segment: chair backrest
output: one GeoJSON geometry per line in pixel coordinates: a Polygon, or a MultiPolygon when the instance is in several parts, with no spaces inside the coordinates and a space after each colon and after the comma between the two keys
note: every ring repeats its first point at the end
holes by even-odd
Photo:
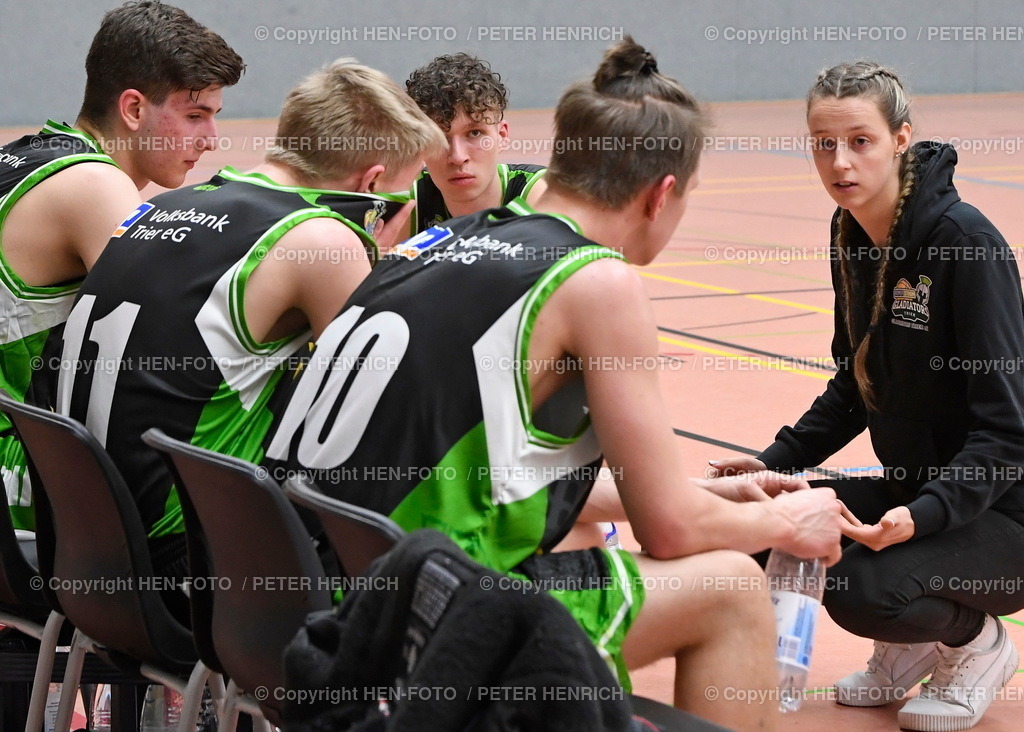
{"type": "Polygon", "coordinates": [[[0,609],[39,622],[44,622],[51,610],[50,606],[42,592],[37,569],[26,557],[14,529],[10,512],[0,507],[0,609]]]}
{"type": "Polygon", "coordinates": [[[388,552],[405,534],[404,530],[391,519],[376,512],[335,499],[318,490],[308,476],[300,475],[291,476],[284,484],[285,491],[296,504],[315,512],[346,574],[350,577],[355,577],[364,573],[376,558],[388,552]]]}
{"type": "Polygon", "coordinates": [[[145,531],[131,494],[107,453],[83,425],[67,417],[16,401],[0,392],[0,410],[8,414],[25,449],[34,492],[37,550],[44,593],[52,606],[67,617],[76,628],[111,651],[135,661],[147,662],[178,672],[190,672],[197,659],[190,631],[173,618],[160,595],[162,584],[154,578],[145,531]]]}
{"type": "MultiPolygon", "coordinates": [[[[284,688],[283,650],[302,625],[308,612],[331,609],[330,583],[303,522],[281,490],[262,468],[247,462],[178,441],[155,428],[143,433],[142,440],[162,453],[174,477],[181,502],[189,544],[190,567],[193,577],[193,630],[203,663],[228,674],[240,689],[251,691],[261,686],[269,689],[284,688]],[[209,612],[201,618],[201,608],[209,612]]],[[[278,720],[282,702],[271,696],[259,702],[270,722],[278,720]]]]}

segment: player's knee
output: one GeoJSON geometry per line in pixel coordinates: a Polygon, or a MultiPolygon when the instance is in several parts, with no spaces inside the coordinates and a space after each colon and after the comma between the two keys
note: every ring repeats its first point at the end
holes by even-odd
{"type": "Polygon", "coordinates": [[[740,593],[764,594],[767,590],[767,585],[764,579],[764,573],[762,569],[752,557],[742,552],[724,550],[711,553],[713,576],[723,578],[722,589],[740,593]]]}
{"type": "Polygon", "coordinates": [[[737,614],[747,617],[763,616],[771,612],[764,572],[751,557],[741,552],[723,550],[708,553],[703,564],[699,584],[693,588],[704,595],[704,604],[708,605],[711,613],[734,621],[737,614]]]}

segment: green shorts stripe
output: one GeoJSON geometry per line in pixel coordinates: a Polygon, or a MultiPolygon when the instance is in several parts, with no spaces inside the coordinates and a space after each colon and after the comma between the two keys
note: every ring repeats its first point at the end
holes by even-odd
{"type": "Polygon", "coordinates": [[[634,557],[628,552],[615,549],[591,549],[582,551],[549,554],[530,558],[508,574],[533,582],[563,604],[594,643],[598,651],[618,678],[624,689],[631,691],[631,684],[622,654],[622,647],[627,633],[640,611],[645,597],[643,580],[634,557]]]}
{"type": "Polygon", "coordinates": [[[29,474],[27,470],[27,460],[21,442],[15,435],[9,433],[0,438],[0,472],[13,526],[17,529],[35,531],[35,520],[29,474]]]}

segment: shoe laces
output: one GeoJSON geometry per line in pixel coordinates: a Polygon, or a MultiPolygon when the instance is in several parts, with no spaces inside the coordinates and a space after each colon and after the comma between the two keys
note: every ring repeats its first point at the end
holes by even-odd
{"type": "Polygon", "coordinates": [[[929,679],[922,687],[922,696],[953,702],[966,706],[965,690],[956,683],[959,679],[964,661],[970,656],[974,649],[966,647],[948,647],[938,644],[937,649],[939,656],[939,660],[929,679]]]}
{"type": "Polygon", "coordinates": [[[907,651],[912,648],[912,644],[904,644],[875,641],[873,654],[867,663],[867,673],[876,673],[878,667],[883,661],[890,648],[896,648],[907,651]]]}

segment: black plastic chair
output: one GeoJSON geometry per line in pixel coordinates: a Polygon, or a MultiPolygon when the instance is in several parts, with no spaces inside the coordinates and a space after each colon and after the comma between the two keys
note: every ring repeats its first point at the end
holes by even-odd
{"type": "MultiPolygon", "coordinates": [[[[64,618],[50,607],[42,592],[42,582],[36,568],[23,552],[23,543],[18,540],[8,511],[0,507],[0,623],[40,641],[40,647],[36,659],[25,730],[36,732],[42,728],[48,686],[53,669],[58,641],[64,618]]],[[[0,662],[7,671],[13,663],[9,653],[0,654],[0,662]]],[[[34,545],[30,552],[34,560],[34,545]]]]}
{"type": "Polygon", "coordinates": [[[258,710],[268,722],[279,726],[284,702],[271,691],[285,688],[282,652],[302,625],[308,613],[331,608],[330,583],[303,522],[276,482],[266,476],[266,471],[250,463],[178,441],[155,428],[143,433],[143,441],[160,451],[175,478],[184,515],[192,576],[215,578],[192,589],[193,628],[201,659],[230,678],[220,730],[233,730],[238,709],[251,713],[258,710]],[[235,688],[250,692],[261,688],[268,691],[255,710],[249,697],[236,695],[235,688]]]}
{"type": "Polygon", "coordinates": [[[161,596],[162,578],[154,577],[146,534],[132,496],[108,454],[83,425],[67,417],[17,402],[0,392],[0,408],[9,415],[24,445],[33,484],[37,526],[37,549],[44,594],[53,608],[62,613],[75,628],[56,725],[58,732],[69,731],[75,690],[78,686],[86,651],[94,652],[109,663],[175,689],[185,695],[179,730],[194,730],[204,687],[209,679],[217,696],[224,688],[198,660],[191,633],[172,616],[161,596]]]}
{"type": "MultiPolygon", "coordinates": [[[[332,498],[319,491],[307,476],[297,475],[287,479],[283,486],[290,499],[297,504],[315,512],[342,566],[351,578],[365,572],[374,559],[384,554],[396,545],[405,534],[404,530],[389,518],[373,511],[332,498]]],[[[645,697],[629,694],[629,700],[637,721],[643,720],[646,729],[686,732],[726,732],[723,728],[686,712],[645,697]]]]}
{"type": "Polygon", "coordinates": [[[350,577],[356,577],[364,573],[373,561],[387,552],[405,535],[404,530],[393,520],[374,511],[337,500],[320,492],[306,476],[294,476],[286,481],[283,487],[289,498],[298,505],[315,513],[345,573],[350,577]]]}
{"type": "MultiPolygon", "coordinates": [[[[43,726],[49,683],[63,679],[66,670],[67,652],[57,652],[57,646],[70,644],[73,630],[62,615],[51,608],[42,591],[43,580],[38,573],[34,533],[28,532],[29,538],[20,538],[13,527],[9,512],[0,509],[0,624],[39,641],[39,650],[4,649],[0,654],[0,683],[4,691],[2,729],[12,728],[14,720],[24,719],[26,732],[40,732],[43,726]],[[21,685],[31,682],[31,693],[27,708],[21,707],[21,685]]],[[[87,657],[80,680],[85,684],[114,684],[120,702],[134,701],[134,693],[122,694],[126,687],[149,682],[136,674],[126,674],[93,657],[87,657]]],[[[112,728],[128,730],[137,729],[139,724],[137,704],[119,703],[113,710],[112,728]]]]}

